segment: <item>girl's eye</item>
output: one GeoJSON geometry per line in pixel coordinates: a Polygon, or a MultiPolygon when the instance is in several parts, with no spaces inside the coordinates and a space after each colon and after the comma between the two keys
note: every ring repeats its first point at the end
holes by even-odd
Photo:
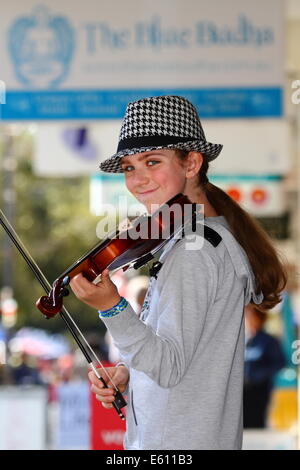
{"type": "Polygon", "coordinates": [[[132,171],[130,170],[134,167],[127,165],[129,166],[126,166],[122,167],[122,168],[124,172],[127,172],[132,171]]]}
{"type": "MultiPolygon", "coordinates": [[[[130,172],[135,168],[131,165],[124,166],[126,165],[122,166],[123,171],[126,172],[130,172]]],[[[161,162],[157,160],[149,160],[147,161],[146,162],[147,166],[152,166],[161,162]]]]}

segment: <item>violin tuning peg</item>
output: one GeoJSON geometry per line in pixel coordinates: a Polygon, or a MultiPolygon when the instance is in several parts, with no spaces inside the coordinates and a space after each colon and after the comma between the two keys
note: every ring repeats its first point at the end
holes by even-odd
{"type": "Polygon", "coordinates": [[[69,295],[69,293],[70,293],[68,289],[64,288],[63,288],[60,294],[60,297],[64,297],[69,295]]]}
{"type": "Polygon", "coordinates": [[[70,277],[69,276],[65,276],[63,280],[62,286],[64,286],[69,285],[70,281],[70,277]]]}

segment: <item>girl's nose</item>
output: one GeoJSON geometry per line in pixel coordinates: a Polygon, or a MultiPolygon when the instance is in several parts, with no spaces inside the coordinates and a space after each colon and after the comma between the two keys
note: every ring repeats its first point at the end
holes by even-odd
{"type": "Polygon", "coordinates": [[[143,185],[148,183],[149,181],[149,176],[146,171],[140,170],[142,171],[136,171],[135,177],[135,181],[136,185],[143,185]]]}

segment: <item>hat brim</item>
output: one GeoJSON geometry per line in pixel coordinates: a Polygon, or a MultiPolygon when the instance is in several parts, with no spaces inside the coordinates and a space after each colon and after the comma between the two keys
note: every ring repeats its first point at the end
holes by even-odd
{"type": "Polygon", "coordinates": [[[103,172],[114,173],[122,173],[124,172],[121,166],[121,158],[125,156],[132,155],[149,151],[163,149],[177,149],[200,152],[205,155],[208,161],[214,160],[220,153],[224,145],[219,144],[215,144],[205,141],[194,140],[196,141],[191,141],[167,145],[159,146],[153,146],[125,149],[115,154],[109,158],[100,163],[99,167],[103,172]]]}

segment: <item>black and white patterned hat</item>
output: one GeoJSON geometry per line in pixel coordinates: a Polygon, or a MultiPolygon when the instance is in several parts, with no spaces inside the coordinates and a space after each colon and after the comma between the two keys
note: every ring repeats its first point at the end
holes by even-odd
{"type": "Polygon", "coordinates": [[[122,157],[135,154],[158,149],[178,149],[201,152],[207,157],[208,161],[212,161],[218,156],[222,149],[223,145],[207,142],[199,117],[195,108],[187,99],[179,96],[159,96],[142,99],[128,104],[121,129],[117,151],[114,155],[100,163],[100,169],[105,172],[114,173],[123,173],[120,163],[122,157]]]}

